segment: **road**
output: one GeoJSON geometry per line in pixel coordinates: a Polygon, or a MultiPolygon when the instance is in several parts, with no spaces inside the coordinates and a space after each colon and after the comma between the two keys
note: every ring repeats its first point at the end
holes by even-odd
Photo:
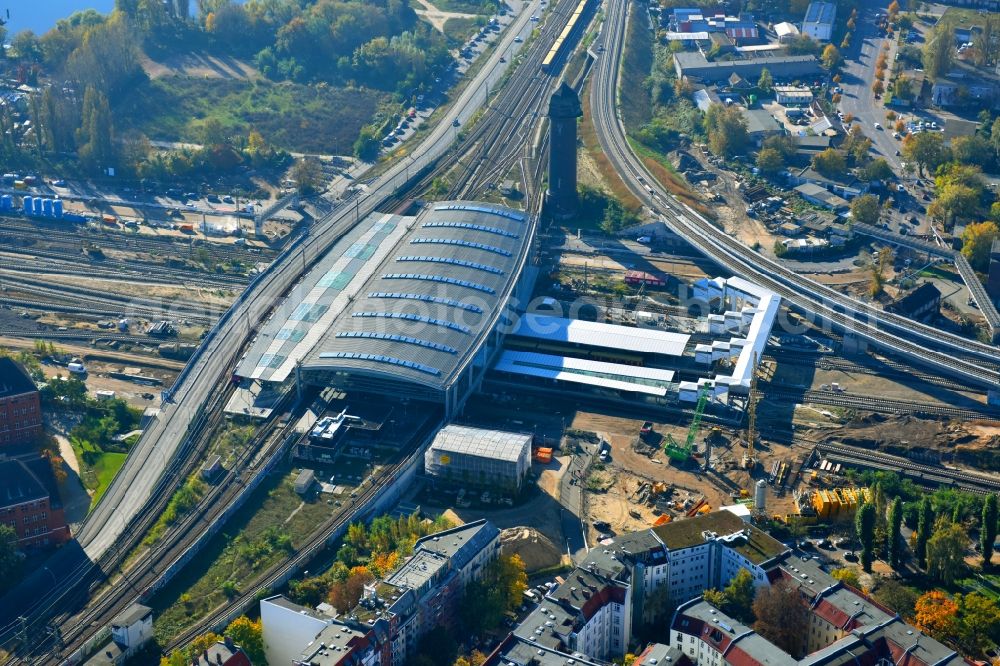
{"type": "Polygon", "coordinates": [[[591,96],[591,110],[601,147],[628,187],[669,226],[697,249],[733,273],[773,290],[791,306],[812,318],[868,344],[902,356],[945,375],[961,379],[984,389],[992,389],[1000,383],[1000,349],[960,337],[881,310],[869,304],[858,301],[792,271],[782,264],[757,253],[730,236],[690,207],[682,204],[661,188],[629,145],[616,107],[619,66],[621,62],[628,5],[622,0],[610,0],[605,5],[606,16],[602,37],[607,54],[595,65],[591,96]]]}
{"type": "MultiPolygon", "coordinates": [[[[159,493],[171,491],[172,483],[161,488],[161,482],[170,478],[166,473],[177,467],[184,457],[189,427],[202,416],[203,406],[234,366],[246,341],[251,338],[256,327],[308,266],[325,253],[342,233],[371,212],[396,190],[446,152],[459,133],[454,121],[462,125],[483,105],[489,88],[497,85],[509,62],[506,55],[517,51],[522,45],[513,39],[528,30],[530,14],[538,11],[538,0],[533,0],[500,40],[500,46],[490,54],[477,75],[463,90],[435,128],[407,156],[369,184],[366,192],[359,193],[313,225],[309,232],[276,259],[262,275],[250,285],[207,336],[175,385],[171,399],[163,403],[160,416],[133,448],[120,472],[77,535],[77,541],[91,562],[98,562],[108,553],[114,551],[146,504],[159,493]]],[[[61,594],[90,574],[88,567],[59,572],[60,579],[49,596],[39,599],[31,614],[56,608],[61,594]]]]}
{"type": "MultiPolygon", "coordinates": [[[[859,8],[859,14],[854,38],[850,48],[841,54],[846,58],[841,72],[843,93],[839,108],[845,114],[851,114],[858,120],[864,134],[873,141],[873,151],[878,153],[887,160],[897,174],[903,174],[900,158],[894,154],[900,147],[900,143],[892,138],[892,128],[880,130],[874,128],[875,123],[886,126],[885,110],[875,97],[872,87],[875,77],[876,63],[883,44],[888,41],[881,36],[874,17],[881,7],[865,6],[859,8]]],[[[886,54],[891,64],[895,52],[894,48],[886,54]]]]}

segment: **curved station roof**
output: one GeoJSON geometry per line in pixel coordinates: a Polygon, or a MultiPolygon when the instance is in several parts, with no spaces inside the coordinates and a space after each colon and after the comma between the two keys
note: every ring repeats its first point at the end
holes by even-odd
{"type": "Polygon", "coordinates": [[[414,217],[372,214],[342,238],[281,304],[241,364],[237,375],[281,383],[300,362],[302,369],[384,375],[437,388],[447,387],[464,367],[493,327],[513,290],[525,261],[535,221],[524,213],[497,205],[466,202],[442,202],[430,205],[414,217]]]}

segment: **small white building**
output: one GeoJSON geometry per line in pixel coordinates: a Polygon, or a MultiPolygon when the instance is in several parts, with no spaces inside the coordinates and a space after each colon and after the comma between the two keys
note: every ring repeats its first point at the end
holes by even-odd
{"type": "Polygon", "coordinates": [[[817,41],[824,42],[830,41],[836,17],[836,4],[829,2],[813,1],[808,7],[802,25],[802,33],[817,41]]]}
{"type": "Polygon", "coordinates": [[[296,478],[294,485],[295,492],[301,495],[308,493],[312,488],[316,481],[315,471],[311,469],[303,469],[296,478]]]}
{"type": "Polygon", "coordinates": [[[778,38],[779,43],[784,44],[791,41],[801,33],[795,24],[788,22],[783,22],[774,25],[774,30],[778,38]]]}
{"type": "Polygon", "coordinates": [[[532,436],[528,434],[506,432],[453,425],[448,425],[440,430],[425,454],[425,469],[428,475],[440,479],[472,486],[501,488],[508,490],[519,490],[530,469],[532,436]]]}
{"type": "Polygon", "coordinates": [[[776,100],[779,104],[786,105],[792,104],[797,105],[807,105],[812,103],[813,99],[813,93],[808,87],[788,86],[775,86],[774,89],[776,100]]]}
{"type": "Polygon", "coordinates": [[[290,664],[299,656],[309,643],[327,627],[333,623],[334,618],[297,604],[281,595],[277,595],[261,600],[260,611],[265,654],[268,664],[290,664]]]}

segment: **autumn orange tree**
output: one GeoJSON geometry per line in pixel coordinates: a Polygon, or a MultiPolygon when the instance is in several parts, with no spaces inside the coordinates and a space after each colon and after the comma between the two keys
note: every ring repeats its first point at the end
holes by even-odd
{"type": "Polygon", "coordinates": [[[941,590],[932,590],[920,596],[915,605],[915,624],[922,631],[938,640],[947,640],[954,639],[957,634],[956,620],[958,612],[958,605],[941,590]]]}
{"type": "Polygon", "coordinates": [[[362,597],[365,585],[374,581],[375,577],[366,566],[355,566],[350,571],[346,579],[335,583],[331,586],[328,598],[331,604],[341,613],[346,613],[356,606],[362,597]]]}
{"type": "Polygon", "coordinates": [[[877,95],[881,95],[884,91],[884,83],[880,80],[876,80],[872,86],[872,91],[877,95]]]}

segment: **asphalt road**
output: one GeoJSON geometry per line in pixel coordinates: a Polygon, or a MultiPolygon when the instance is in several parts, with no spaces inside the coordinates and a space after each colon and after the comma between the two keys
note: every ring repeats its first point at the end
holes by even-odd
{"type": "Polygon", "coordinates": [[[538,11],[538,0],[534,0],[516,19],[512,28],[503,34],[499,47],[491,54],[478,74],[465,88],[434,130],[408,156],[368,185],[367,191],[348,201],[326,218],[318,221],[304,241],[273,264],[264,278],[250,289],[232,308],[224,326],[204,342],[203,350],[190,368],[189,377],[177,389],[172,402],[163,405],[160,417],[135,446],[119,474],[77,536],[89,557],[95,561],[113,547],[150,496],[164,471],[177,454],[189,424],[193,422],[228,366],[232,365],[250,332],[251,324],[261,321],[283,293],[299,276],[304,268],[325,251],[346,229],[371,212],[388,196],[424,167],[443,154],[457,137],[460,128],[452,125],[454,120],[463,126],[485,101],[488,89],[495,86],[506,69],[509,59],[523,44],[514,42],[514,37],[529,30],[530,13],[538,11]]]}
{"type": "MultiPolygon", "coordinates": [[[[887,160],[897,174],[903,175],[900,158],[895,155],[895,151],[900,149],[900,142],[892,138],[892,128],[880,130],[874,128],[875,123],[886,126],[885,110],[876,99],[872,90],[877,60],[885,40],[879,33],[874,16],[883,7],[860,7],[855,36],[851,47],[841,54],[846,58],[842,70],[842,97],[839,107],[844,114],[852,114],[858,121],[864,134],[873,141],[873,151],[878,153],[887,160]]],[[[890,49],[888,56],[890,64],[895,51],[890,49]]]]}

